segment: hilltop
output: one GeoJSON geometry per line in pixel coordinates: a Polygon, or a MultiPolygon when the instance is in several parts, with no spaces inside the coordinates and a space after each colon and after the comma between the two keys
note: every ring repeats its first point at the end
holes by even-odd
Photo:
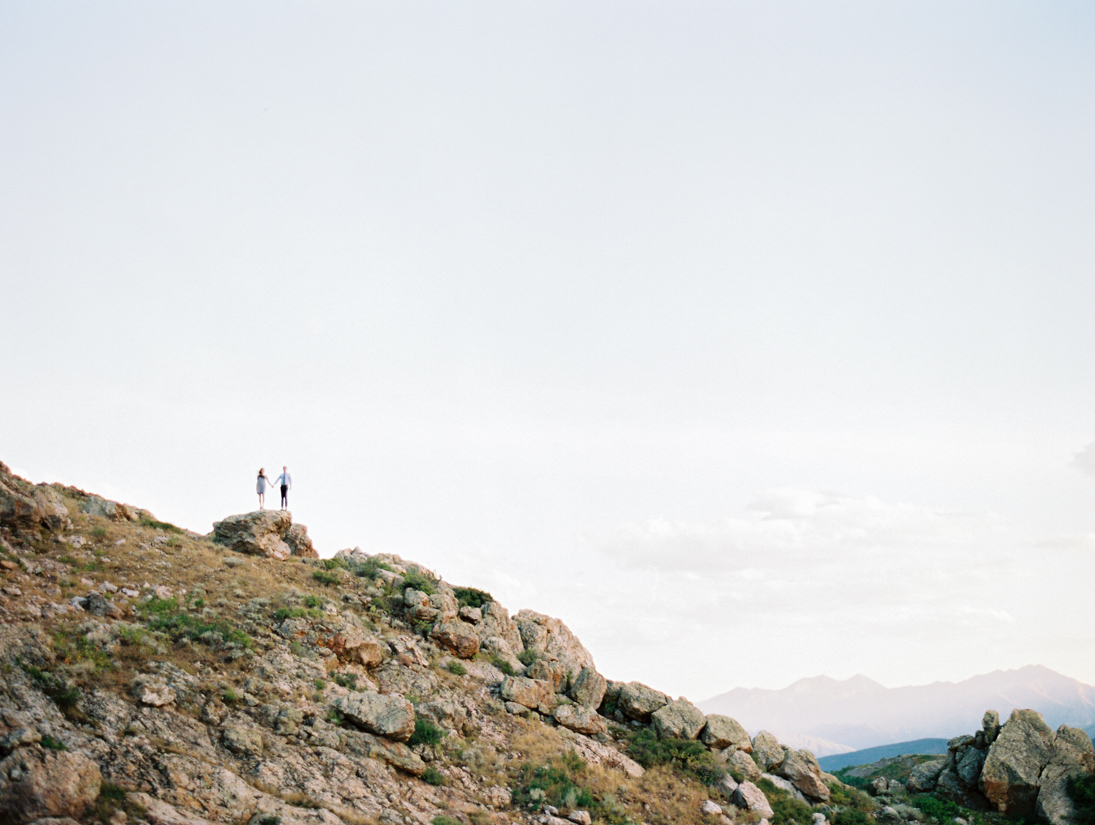
{"type": "MultiPolygon", "coordinates": [[[[913,825],[931,817],[890,783],[873,799],[821,771],[812,752],[785,747],[769,732],[750,735],[731,715],[711,714],[638,682],[614,681],[598,672],[593,656],[561,620],[523,609],[512,615],[486,591],[446,582],[425,567],[390,554],[370,555],[349,547],[321,560],[304,527],[280,510],[227,516],[205,536],[159,521],[149,512],[71,487],[30,483],[0,466],[0,824],[321,825],[537,823],[543,825],[722,823],[789,825],[913,825]]],[[[919,790],[941,789],[971,806],[1069,823],[1073,810],[1063,787],[1069,777],[1091,774],[1093,748],[1083,732],[1039,727],[1034,713],[954,741],[945,761],[917,778],[919,790]],[[1033,737],[1044,744],[1040,752],[1003,747],[1033,737]],[[1036,767],[1012,781],[1008,771],[1020,763],[1036,767]]]]}

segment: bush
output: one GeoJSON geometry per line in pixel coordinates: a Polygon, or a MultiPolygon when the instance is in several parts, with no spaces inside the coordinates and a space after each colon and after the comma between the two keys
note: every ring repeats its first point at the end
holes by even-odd
{"type": "Polygon", "coordinates": [[[517,658],[521,663],[527,667],[531,666],[540,656],[539,652],[531,648],[527,648],[517,654],[517,658]]]}
{"type": "Polygon", "coordinates": [[[349,569],[349,565],[343,558],[333,557],[322,561],[323,566],[326,570],[343,569],[349,569]]]}
{"type": "MultiPolygon", "coordinates": [[[[444,784],[444,777],[436,767],[428,766],[421,777],[428,785],[440,786],[444,784]]],[[[438,818],[444,818],[442,817],[437,817],[432,821],[436,823],[438,818]]]]}
{"type": "Polygon", "coordinates": [[[487,592],[472,588],[462,587],[458,587],[453,589],[455,597],[461,607],[466,606],[474,608],[480,608],[486,604],[493,601],[493,597],[487,592]]]}
{"type": "Polygon", "coordinates": [[[142,526],[153,529],[177,533],[183,533],[182,529],[173,524],[148,518],[143,518],[141,521],[142,526]]]}
{"type": "Polygon", "coordinates": [[[357,577],[377,578],[381,570],[386,571],[393,572],[391,566],[386,563],[375,558],[368,558],[362,561],[357,561],[353,564],[352,571],[357,577]]]}
{"type": "Polygon", "coordinates": [[[358,677],[356,673],[335,673],[332,677],[337,684],[342,687],[353,690],[357,689],[357,679],[358,677]]]}
{"type": "Polygon", "coordinates": [[[436,593],[437,580],[417,570],[412,570],[405,573],[403,584],[403,589],[410,588],[423,592],[428,595],[432,595],[436,593]]]}
{"type": "Polygon", "coordinates": [[[312,573],[312,578],[325,585],[332,585],[337,584],[341,581],[341,577],[337,573],[326,570],[317,570],[312,573]]]}
{"type": "Polygon", "coordinates": [[[177,598],[163,599],[153,597],[139,606],[139,610],[149,628],[154,631],[164,632],[176,640],[183,638],[208,643],[211,639],[217,639],[226,644],[233,644],[250,649],[252,641],[248,635],[225,620],[203,620],[181,611],[177,598]]]}
{"type": "Polygon", "coordinates": [[[453,674],[459,676],[466,675],[467,671],[466,667],[458,660],[452,659],[446,665],[447,670],[453,674]]]}
{"type": "Polygon", "coordinates": [[[446,734],[443,730],[431,721],[421,717],[416,717],[415,722],[414,731],[406,743],[412,747],[421,744],[432,746],[439,744],[446,734]]]}
{"type": "Polygon", "coordinates": [[[1088,774],[1083,776],[1070,778],[1067,784],[1067,790],[1074,807],[1073,822],[1077,825],[1095,825],[1095,774],[1088,774]]]}
{"type": "Polygon", "coordinates": [[[911,798],[911,804],[923,812],[925,816],[940,823],[947,822],[963,813],[961,807],[952,801],[944,799],[928,794],[921,794],[911,798]]]}
{"type": "Polygon", "coordinates": [[[516,675],[516,672],[510,663],[499,655],[495,655],[492,659],[491,664],[507,676],[512,676],[516,675]]]}
{"type": "Polygon", "coordinates": [[[699,741],[673,738],[659,739],[651,729],[643,728],[628,736],[627,753],[642,766],[668,765],[697,779],[705,785],[713,785],[726,774],[726,770],[718,766],[711,751],[699,741]]]}
{"type": "Polygon", "coordinates": [[[75,708],[80,697],[80,692],[76,686],[67,680],[59,677],[49,671],[40,669],[32,665],[19,661],[18,664],[37,685],[42,692],[51,699],[63,711],[69,711],[75,708]]]}
{"type": "Polygon", "coordinates": [[[871,825],[875,820],[865,812],[855,808],[845,808],[836,813],[832,820],[834,825],[871,825]]]}
{"type": "Polygon", "coordinates": [[[520,769],[512,797],[514,806],[537,812],[544,804],[566,809],[580,808],[593,811],[595,801],[590,790],[577,782],[585,766],[585,762],[572,751],[555,758],[549,765],[524,764],[520,769]]]}
{"type": "Polygon", "coordinates": [[[784,792],[768,780],[763,778],[756,784],[765,794],[773,810],[772,825],[812,825],[813,811],[808,805],[784,792]]]}
{"type": "Polygon", "coordinates": [[[67,751],[68,749],[63,742],[55,739],[51,736],[45,733],[41,738],[40,743],[42,747],[57,751],[67,751]]]}

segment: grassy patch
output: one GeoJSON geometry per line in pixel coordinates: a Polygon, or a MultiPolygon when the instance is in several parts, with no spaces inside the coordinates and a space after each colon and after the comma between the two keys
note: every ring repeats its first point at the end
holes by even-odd
{"type": "Polygon", "coordinates": [[[357,561],[352,565],[351,569],[354,574],[359,577],[370,578],[376,579],[382,571],[394,572],[389,564],[375,558],[368,558],[361,561],[357,561]]]}
{"type": "Polygon", "coordinates": [[[138,609],[150,630],[164,633],[176,640],[187,639],[208,644],[232,644],[245,648],[250,648],[252,643],[250,636],[227,621],[219,619],[206,619],[198,618],[181,610],[177,598],[162,599],[154,597],[139,605],[138,609]]]}
{"type": "Polygon", "coordinates": [[[356,690],[358,675],[355,673],[349,672],[351,673],[336,673],[332,675],[333,680],[339,685],[347,689],[356,690]]]}
{"type": "Polygon", "coordinates": [[[429,720],[418,716],[415,720],[414,731],[406,744],[413,746],[422,744],[431,746],[435,746],[439,744],[445,736],[445,731],[429,720]]]}
{"type": "Polygon", "coordinates": [[[495,655],[491,661],[492,665],[508,676],[515,676],[516,672],[510,663],[499,655],[495,655]]]}
{"type": "Polygon", "coordinates": [[[490,593],[473,588],[465,587],[454,588],[454,595],[460,607],[466,606],[474,608],[480,608],[494,600],[490,593]]]}
{"type": "Polygon", "coordinates": [[[659,765],[666,765],[698,780],[705,785],[712,785],[726,775],[726,770],[718,766],[711,751],[699,741],[672,738],[660,739],[652,730],[644,728],[628,736],[627,753],[641,765],[648,768],[659,765]]]}
{"type": "Polygon", "coordinates": [[[67,680],[57,676],[51,672],[21,661],[17,663],[44,694],[50,698],[63,711],[71,710],[76,707],[81,694],[76,686],[67,680]]]}
{"type": "Polygon", "coordinates": [[[940,798],[930,794],[920,794],[913,797],[909,802],[915,807],[925,814],[928,819],[940,823],[948,822],[962,813],[963,809],[953,801],[940,798]]]}
{"type": "Polygon", "coordinates": [[[540,653],[534,649],[530,648],[526,648],[517,654],[517,658],[521,663],[527,667],[531,666],[540,657],[540,653]]]}
{"type": "Polygon", "coordinates": [[[467,669],[459,660],[453,659],[446,664],[446,669],[451,673],[458,676],[462,676],[467,674],[467,669]]]}
{"type": "MultiPolygon", "coordinates": [[[[444,777],[436,767],[428,766],[421,777],[423,781],[430,785],[439,786],[443,785],[445,781],[444,777]]],[[[436,822],[437,817],[432,821],[436,822]]]]}
{"type": "Polygon", "coordinates": [[[40,743],[42,747],[56,751],[67,751],[68,749],[63,742],[55,739],[51,736],[46,734],[41,737],[40,743]]]}
{"type": "Polygon", "coordinates": [[[411,570],[404,575],[403,588],[411,588],[422,592],[428,595],[434,595],[437,591],[437,580],[417,570],[411,570]]]}
{"type": "Polygon", "coordinates": [[[182,529],[173,524],[148,518],[141,519],[141,525],[147,528],[176,533],[184,533],[182,529]]]}
{"type": "Polygon", "coordinates": [[[770,781],[762,778],[757,782],[757,786],[765,793],[773,810],[774,814],[771,820],[772,825],[812,825],[813,810],[810,806],[784,792],[770,781]]]}
{"type": "Polygon", "coordinates": [[[338,573],[326,570],[317,570],[312,573],[312,578],[325,585],[333,585],[337,584],[341,581],[341,577],[338,573]]]}

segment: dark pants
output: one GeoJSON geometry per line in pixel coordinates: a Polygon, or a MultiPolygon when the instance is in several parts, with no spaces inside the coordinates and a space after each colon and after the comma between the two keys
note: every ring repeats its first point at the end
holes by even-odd
{"type": "Polygon", "coordinates": [[[281,499],[281,507],[283,508],[287,507],[287,493],[289,489],[287,485],[280,485],[281,499]]]}

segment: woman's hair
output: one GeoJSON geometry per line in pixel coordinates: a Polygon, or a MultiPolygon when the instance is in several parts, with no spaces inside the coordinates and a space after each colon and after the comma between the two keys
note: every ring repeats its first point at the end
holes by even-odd
{"type": "Polygon", "coordinates": [[[260,469],[258,472],[260,476],[263,475],[264,475],[264,468],[260,468],[260,469]]]}

